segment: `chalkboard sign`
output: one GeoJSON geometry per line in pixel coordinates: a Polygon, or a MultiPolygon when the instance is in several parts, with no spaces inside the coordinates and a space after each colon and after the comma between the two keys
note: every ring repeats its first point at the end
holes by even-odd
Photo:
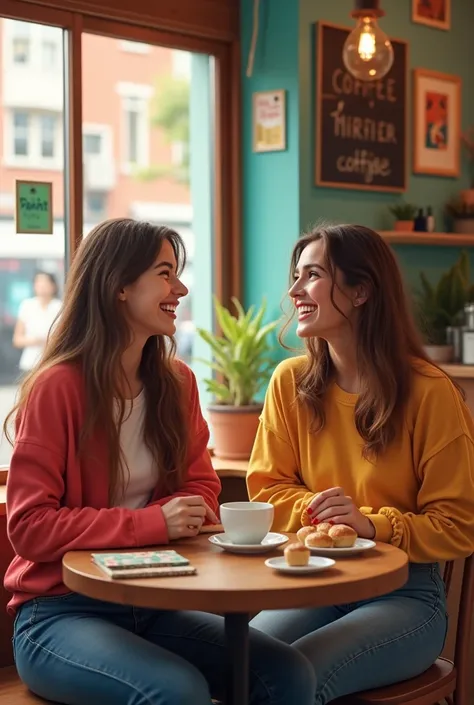
{"type": "Polygon", "coordinates": [[[345,68],[342,57],[344,43],[350,30],[320,21],[317,25],[316,81],[316,185],[323,186],[380,191],[402,192],[406,190],[407,156],[406,152],[407,142],[406,100],[407,84],[407,43],[391,39],[394,51],[394,62],[389,74],[379,81],[365,82],[357,80],[345,68]]]}

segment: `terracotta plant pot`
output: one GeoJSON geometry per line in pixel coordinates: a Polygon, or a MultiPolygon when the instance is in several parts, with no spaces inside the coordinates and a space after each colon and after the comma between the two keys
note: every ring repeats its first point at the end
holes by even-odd
{"type": "Polygon", "coordinates": [[[425,345],[424,347],[425,351],[428,356],[434,363],[439,365],[443,364],[447,364],[452,362],[454,354],[454,349],[452,345],[425,345]]]}
{"type": "Polygon", "coordinates": [[[474,188],[463,190],[462,190],[460,194],[462,202],[467,205],[471,206],[474,205],[474,188]]]}
{"type": "Polygon", "coordinates": [[[213,434],[214,455],[219,458],[230,460],[245,460],[250,457],[259,422],[259,417],[263,407],[256,404],[248,406],[238,407],[219,405],[213,405],[208,407],[210,422],[213,434]]]}
{"type": "Polygon", "coordinates": [[[399,220],[394,222],[394,230],[397,231],[409,232],[413,231],[414,227],[414,223],[412,220],[406,221],[399,220]]]}
{"type": "Polygon", "coordinates": [[[457,234],[474,234],[474,217],[470,218],[455,218],[453,221],[453,232],[457,234]]]}

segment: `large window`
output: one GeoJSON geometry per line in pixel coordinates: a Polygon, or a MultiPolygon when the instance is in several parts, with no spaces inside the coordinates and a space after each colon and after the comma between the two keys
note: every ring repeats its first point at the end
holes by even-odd
{"type": "MultiPolygon", "coordinates": [[[[188,251],[188,264],[184,273],[184,280],[191,293],[179,306],[177,341],[180,355],[190,364],[194,364],[195,323],[196,311],[211,310],[212,281],[201,281],[197,290],[194,284],[196,250],[208,263],[212,263],[212,196],[214,171],[212,165],[212,117],[213,109],[210,89],[214,65],[210,58],[151,44],[122,42],[112,37],[85,34],[83,38],[83,113],[84,197],[84,232],[105,218],[127,216],[176,228],[182,235],[188,251]],[[193,173],[190,161],[202,167],[193,173]],[[100,62],[98,57],[108,57],[107,62],[100,62]]],[[[200,320],[199,324],[208,326],[208,321],[200,320]]]]}
{"type": "MultiPolygon", "coordinates": [[[[42,63],[33,62],[31,52],[42,45],[43,38],[53,42],[58,51],[62,51],[62,29],[0,18],[0,46],[5,62],[0,65],[0,124],[3,130],[4,157],[0,162],[0,425],[14,403],[18,381],[41,352],[42,342],[35,345],[27,344],[33,338],[44,339],[62,294],[65,264],[64,158],[62,149],[64,109],[62,57],[60,53],[52,75],[50,65],[46,74],[42,63]],[[15,220],[15,183],[17,179],[49,181],[53,183],[54,215],[53,235],[17,234],[15,220]]],[[[0,464],[8,463],[11,448],[3,437],[0,443],[0,464]]]]}
{"type": "MultiPolygon", "coordinates": [[[[235,233],[238,229],[238,143],[234,117],[239,111],[231,84],[238,83],[227,20],[214,23],[197,36],[194,29],[203,19],[190,5],[189,36],[182,33],[188,17],[171,31],[176,12],[152,29],[148,20],[128,26],[120,10],[109,10],[117,19],[74,13],[66,9],[55,9],[42,0],[34,3],[8,0],[9,19],[0,17],[0,315],[0,424],[14,402],[19,378],[24,373],[23,350],[14,331],[19,321],[26,326],[24,302],[39,297],[35,274],[39,271],[59,282],[53,298],[61,298],[65,271],[81,238],[103,219],[126,216],[172,227],[180,231],[188,250],[188,263],[183,277],[191,292],[179,309],[177,337],[180,355],[195,368],[199,380],[203,375],[194,359],[208,355],[195,335],[196,326],[212,327],[212,293],[228,301],[231,294],[239,295],[235,233]],[[53,235],[21,235],[15,229],[15,181],[20,178],[53,183],[53,235]],[[220,95],[220,105],[214,105],[215,95],[220,95]]],[[[0,464],[9,462],[10,449],[3,439],[0,444],[0,464]]]]}

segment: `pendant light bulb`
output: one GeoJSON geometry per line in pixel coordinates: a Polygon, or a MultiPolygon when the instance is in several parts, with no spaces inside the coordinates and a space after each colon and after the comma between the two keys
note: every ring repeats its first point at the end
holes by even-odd
{"type": "Polygon", "coordinates": [[[387,75],[393,65],[394,57],[393,47],[388,37],[379,27],[376,17],[369,14],[358,16],[356,26],[346,39],[343,50],[343,59],[346,69],[357,79],[364,81],[376,81],[387,75]]]}

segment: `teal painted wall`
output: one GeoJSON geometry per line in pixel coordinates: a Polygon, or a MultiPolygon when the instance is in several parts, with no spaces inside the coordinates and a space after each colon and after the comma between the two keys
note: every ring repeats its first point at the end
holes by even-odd
{"type": "Polygon", "coordinates": [[[269,318],[279,315],[279,305],[286,288],[288,263],[292,245],[298,234],[300,226],[299,203],[299,154],[300,150],[299,123],[299,13],[297,0],[263,0],[260,4],[260,37],[256,53],[253,77],[249,79],[245,76],[252,26],[253,1],[243,0],[241,7],[242,37],[243,128],[243,223],[244,245],[244,299],[247,304],[254,302],[259,303],[263,296],[267,298],[269,318]],[[252,93],[258,90],[287,89],[287,151],[259,154],[252,153],[252,93]]]}
{"type": "MultiPolygon", "coordinates": [[[[252,27],[252,0],[242,0],[242,83],[243,87],[245,300],[247,304],[258,300],[266,294],[275,314],[286,285],[289,252],[300,231],[320,219],[336,222],[356,222],[380,229],[391,229],[392,219],[386,207],[401,198],[397,195],[314,187],[314,23],[320,19],[351,27],[350,11],[353,6],[352,0],[337,0],[325,3],[312,0],[262,0],[259,45],[252,79],[245,78],[245,68],[252,27]],[[255,90],[286,88],[288,105],[288,151],[276,154],[253,154],[251,140],[251,96],[255,90]]],[[[462,125],[464,129],[474,122],[474,79],[471,74],[474,63],[474,43],[472,37],[474,22],[474,2],[470,0],[453,0],[452,5],[452,29],[448,32],[433,29],[411,22],[411,0],[382,0],[387,15],[381,24],[390,36],[409,41],[409,68],[419,67],[457,74],[462,77],[462,125]]],[[[411,174],[411,163],[409,170],[408,191],[403,197],[408,201],[435,208],[438,230],[445,230],[442,214],[443,203],[468,185],[466,163],[463,159],[463,174],[459,180],[411,174]]],[[[407,281],[411,285],[417,282],[419,270],[424,269],[431,278],[436,278],[460,255],[457,248],[411,246],[397,246],[396,250],[407,281]]],[[[411,71],[408,86],[408,113],[411,118],[411,71]]],[[[411,123],[409,129],[409,152],[411,156],[411,123]]]]}

